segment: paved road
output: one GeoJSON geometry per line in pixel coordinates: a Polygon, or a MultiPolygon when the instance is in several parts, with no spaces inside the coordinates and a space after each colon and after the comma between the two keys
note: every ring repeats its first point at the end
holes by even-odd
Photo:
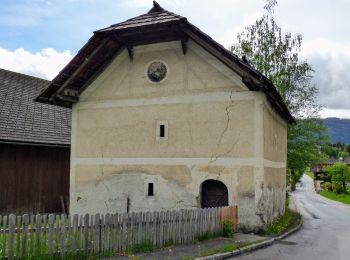
{"type": "Polygon", "coordinates": [[[304,223],[301,230],[270,247],[253,252],[233,259],[248,260],[282,260],[286,259],[311,260],[315,259],[320,260],[350,260],[350,206],[328,200],[321,197],[314,192],[312,187],[313,183],[310,177],[303,175],[300,185],[294,193],[293,196],[299,206],[300,211],[303,216],[304,223]]]}

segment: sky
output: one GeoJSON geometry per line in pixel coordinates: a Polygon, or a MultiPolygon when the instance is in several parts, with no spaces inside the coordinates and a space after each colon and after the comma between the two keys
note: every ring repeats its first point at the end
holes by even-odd
{"type": "MultiPolygon", "coordinates": [[[[152,0],[0,0],[0,68],[7,69],[51,80],[73,57],[92,35],[93,31],[147,12],[152,6],[152,0]]],[[[315,72],[313,81],[319,89],[318,103],[322,105],[321,117],[331,117],[350,118],[350,48],[350,0],[279,0],[275,12],[276,20],[284,31],[303,34],[303,43],[301,51],[301,59],[305,60],[311,64],[315,72]]],[[[227,48],[236,41],[236,34],[262,16],[265,0],[158,0],[158,3],[166,9],[186,17],[191,22],[227,48]]]]}

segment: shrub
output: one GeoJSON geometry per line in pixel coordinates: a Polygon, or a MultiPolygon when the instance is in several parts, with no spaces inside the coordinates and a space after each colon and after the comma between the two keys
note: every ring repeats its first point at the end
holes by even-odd
{"type": "Polygon", "coordinates": [[[328,176],[330,176],[331,180],[334,185],[334,191],[337,193],[346,193],[346,183],[350,181],[350,167],[343,163],[337,163],[325,169],[328,176]]]}
{"type": "Polygon", "coordinates": [[[223,224],[223,236],[226,237],[232,238],[233,237],[234,229],[235,231],[235,226],[234,222],[230,219],[224,219],[223,224]]]}
{"type": "Polygon", "coordinates": [[[344,187],[341,183],[337,182],[335,182],[333,186],[333,191],[334,191],[339,194],[342,193],[346,193],[346,188],[344,188],[344,187]]]}

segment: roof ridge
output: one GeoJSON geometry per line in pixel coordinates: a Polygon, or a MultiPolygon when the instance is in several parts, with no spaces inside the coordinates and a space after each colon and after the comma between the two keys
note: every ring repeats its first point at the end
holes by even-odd
{"type": "Polygon", "coordinates": [[[116,27],[123,26],[121,25],[131,24],[134,22],[142,21],[144,19],[149,19],[156,18],[162,16],[163,13],[165,17],[166,15],[173,16],[172,18],[180,20],[187,20],[186,18],[180,15],[167,10],[162,7],[155,1],[153,1],[153,7],[146,13],[127,19],[127,20],[112,24],[110,26],[94,31],[94,33],[97,33],[109,30],[113,30],[116,27]]]}
{"type": "Polygon", "coordinates": [[[156,1],[153,1],[153,6],[148,12],[148,14],[160,12],[165,11],[165,9],[160,6],[156,1]]]}

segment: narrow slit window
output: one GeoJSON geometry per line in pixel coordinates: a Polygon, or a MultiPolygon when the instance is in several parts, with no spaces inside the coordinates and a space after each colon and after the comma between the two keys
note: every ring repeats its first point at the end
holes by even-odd
{"type": "Polygon", "coordinates": [[[166,125],[162,124],[160,126],[160,137],[164,138],[165,136],[165,126],[166,125]]]}
{"type": "Polygon", "coordinates": [[[148,196],[154,196],[154,183],[148,183],[148,196]]]}
{"type": "Polygon", "coordinates": [[[156,140],[159,141],[163,141],[168,140],[168,134],[169,122],[165,120],[161,120],[163,121],[157,121],[156,128],[156,140]]]}

